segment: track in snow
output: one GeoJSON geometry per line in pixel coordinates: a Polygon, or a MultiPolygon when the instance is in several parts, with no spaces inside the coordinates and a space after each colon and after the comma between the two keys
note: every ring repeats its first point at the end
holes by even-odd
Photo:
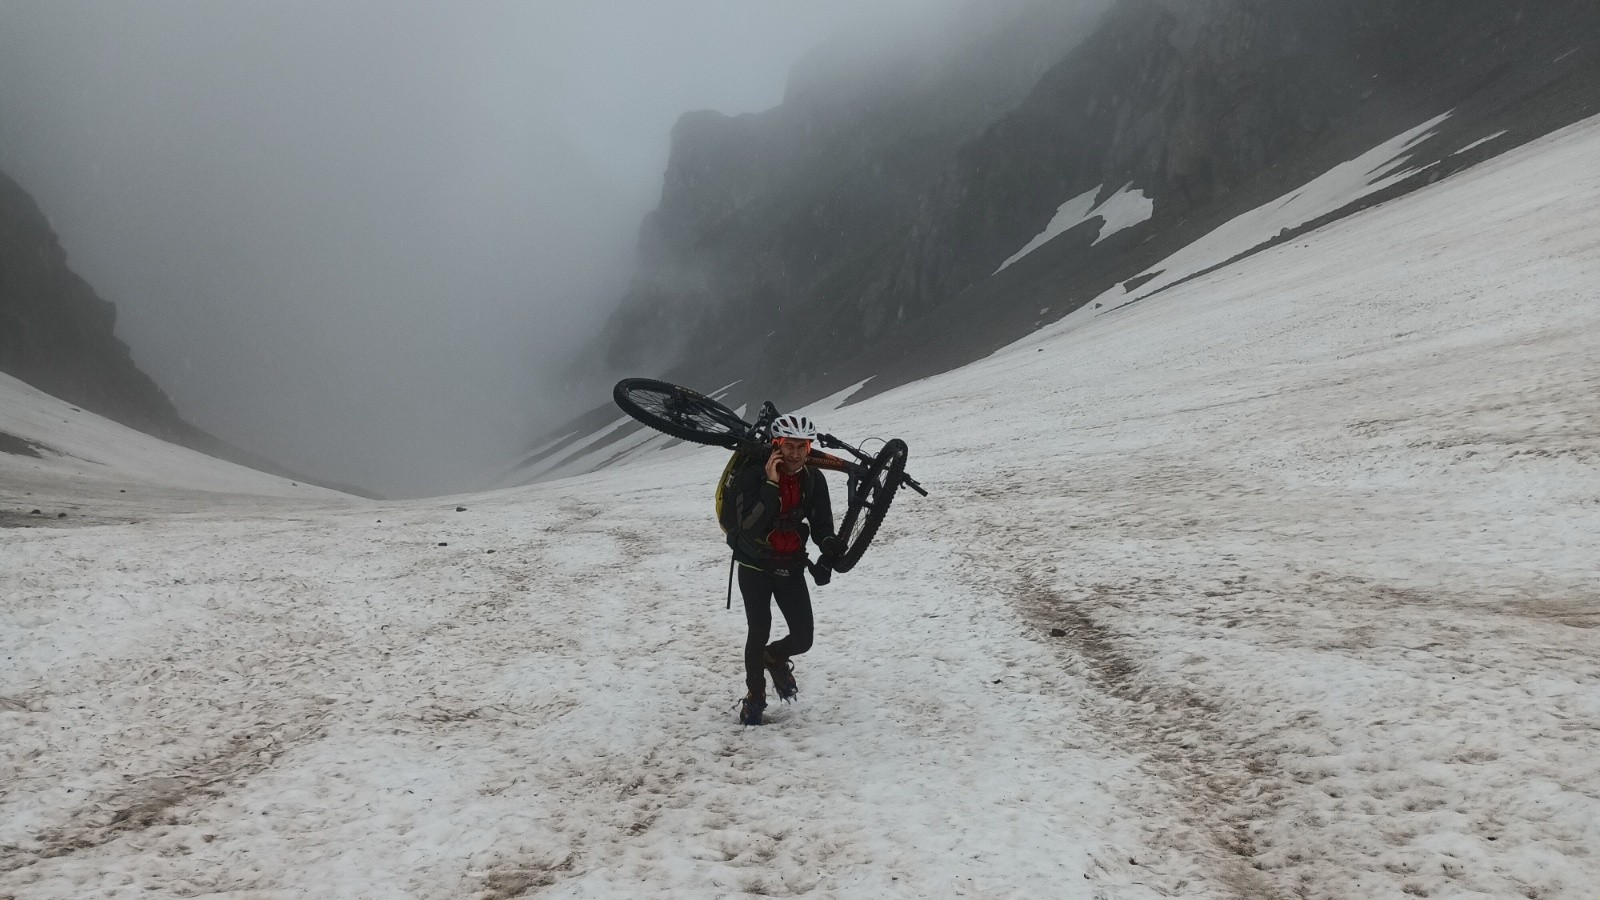
{"type": "Polygon", "coordinates": [[[759,731],[733,726],[743,622],[720,605],[726,571],[708,497],[721,454],[681,447],[605,473],[457,501],[309,506],[282,499],[176,513],[172,494],[136,523],[6,531],[0,605],[0,897],[85,897],[124,893],[458,897],[679,895],[1217,897],[1486,896],[1583,897],[1600,878],[1600,771],[1591,739],[1600,727],[1600,619],[1594,606],[1592,536],[1600,532],[1599,354],[1600,216],[1600,125],[1588,122],[1422,191],[1077,327],[828,415],[831,432],[906,436],[931,499],[906,498],[862,567],[817,591],[818,646],[799,662],[802,698],[759,731]]]}

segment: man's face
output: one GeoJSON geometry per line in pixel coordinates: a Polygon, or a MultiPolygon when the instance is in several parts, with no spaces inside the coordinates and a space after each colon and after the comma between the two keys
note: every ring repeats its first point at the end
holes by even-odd
{"type": "Polygon", "coordinates": [[[804,465],[812,443],[806,440],[789,438],[780,438],[774,441],[780,456],[785,470],[792,473],[797,471],[804,465]]]}

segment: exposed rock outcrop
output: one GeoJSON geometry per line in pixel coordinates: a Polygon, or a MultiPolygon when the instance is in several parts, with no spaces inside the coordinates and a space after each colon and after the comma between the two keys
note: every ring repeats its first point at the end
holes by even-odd
{"type": "Polygon", "coordinates": [[[608,329],[606,358],[615,365],[671,367],[687,352],[730,360],[764,355],[750,337],[807,311],[824,312],[812,304],[850,290],[880,267],[960,148],[1025,96],[1040,76],[1085,35],[1102,3],[1071,4],[1012,0],[975,7],[955,20],[917,33],[891,51],[848,44],[825,47],[797,65],[782,105],[763,113],[730,117],[707,111],[685,114],[676,125],[660,206],[646,219],[640,234],[638,268],[626,301],[608,329]]]}
{"type": "Polygon", "coordinates": [[[643,224],[635,282],[605,336],[604,355],[616,371],[663,376],[707,390],[738,381],[727,402],[806,402],[872,376],[868,393],[968,362],[1144,274],[1150,266],[1240,214],[1295,191],[1316,176],[1444,112],[1450,118],[1409,153],[1417,170],[1310,223],[1307,228],[1397,195],[1600,111],[1600,3],[1578,0],[1118,0],[1089,28],[1055,2],[1019,3],[938,48],[896,56],[923,60],[914,77],[895,79],[896,64],[800,67],[783,105],[758,115],[688,114],[677,124],[661,204],[643,224]],[[1087,192],[1104,202],[1126,188],[1150,205],[1147,216],[1103,239],[1097,223],[1068,228],[1012,265],[1004,265],[1047,227],[1064,203],[1087,192]]]}
{"type": "MultiPolygon", "coordinates": [[[[235,463],[297,481],[316,482],[227,443],[185,421],[160,387],[133,362],[128,346],[115,336],[116,309],[68,266],[66,254],[38,203],[12,179],[0,172],[0,370],[44,392],[136,430],[235,463]]],[[[323,486],[349,493],[364,494],[356,489],[324,482],[323,486]]]]}
{"type": "Polygon", "coordinates": [[[127,346],[114,335],[116,309],[68,267],[65,253],[37,203],[14,181],[0,172],[0,369],[40,390],[121,423],[169,441],[188,444],[200,433],[181,419],[168,397],[134,364],[127,346]]]}

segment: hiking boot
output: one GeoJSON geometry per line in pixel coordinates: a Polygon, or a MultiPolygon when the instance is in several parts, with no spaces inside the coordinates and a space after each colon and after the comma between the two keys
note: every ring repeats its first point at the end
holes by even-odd
{"type": "Polygon", "coordinates": [[[764,653],[764,665],[772,679],[775,690],[781,700],[789,702],[795,699],[798,693],[798,685],[793,673],[793,662],[787,658],[775,656],[769,648],[764,653]]]}
{"type": "Polygon", "coordinates": [[[750,692],[740,701],[739,724],[746,726],[758,726],[762,724],[763,714],[765,706],[764,694],[758,694],[750,692]]]}

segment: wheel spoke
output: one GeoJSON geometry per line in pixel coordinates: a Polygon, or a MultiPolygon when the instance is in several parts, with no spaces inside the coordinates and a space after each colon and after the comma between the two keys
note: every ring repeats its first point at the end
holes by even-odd
{"type": "Polygon", "coordinates": [[[716,401],[670,383],[646,379],[623,379],[614,390],[614,396],[623,410],[648,425],[683,440],[727,446],[747,437],[751,427],[733,412],[716,401]]]}

